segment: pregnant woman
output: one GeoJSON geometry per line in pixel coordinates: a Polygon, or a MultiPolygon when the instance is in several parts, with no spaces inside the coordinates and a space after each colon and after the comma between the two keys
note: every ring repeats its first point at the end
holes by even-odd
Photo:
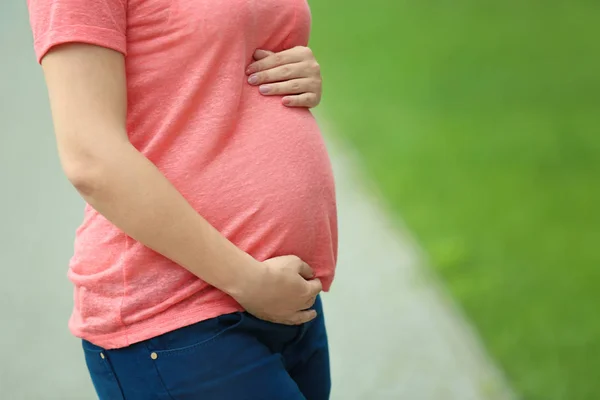
{"type": "Polygon", "coordinates": [[[82,339],[86,362],[99,398],[103,400],[230,400],[327,399],[330,389],[327,339],[319,293],[329,289],[334,275],[337,247],[336,206],[331,166],[319,129],[308,108],[317,104],[321,90],[318,66],[307,47],[311,16],[306,0],[28,0],[36,54],[46,79],[61,162],[66,175],[87,203],[83,223],[77,231],[74,255],[70,261],[69,276],[74,285],[74,309],[69,323],[72,333],[82,339]]]}

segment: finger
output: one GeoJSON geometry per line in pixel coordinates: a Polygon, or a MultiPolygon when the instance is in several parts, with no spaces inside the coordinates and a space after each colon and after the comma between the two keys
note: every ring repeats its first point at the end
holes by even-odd
{"type": "Polygon", "coordinates": [[[315,76],[306,63],[292,63],[281,66],[275,67],[271,69],[254,73],[248,77],[248,82],[253,85],[286,81],[298,78],[305,78],[315,76]]]}
{"type": "Polygon", "coordinates": [[[260,93],[266,95],[285,95],[300,94],[308,92],[315,92],[318,88],[316,80],[309,78],[299,78],[283,82],[268,84],[264,84],[259,87],[260,93]]]}
{"type": "Polygon", "coordinates": [[[294,48],[271,54],[268,56],[249,65],[246,71],[247,75],[281,66],[287,64],[295,63],[307,60],[312,60],[314,57],[311,50],[306,47],[294,47],[294,48]]]}
{"type": "Polygon", "coordinates": [[[314,272],[310,266],[304,262],[302,262],[299,267],[298,272],[302,277],[308,280],[314,278],[314,272]]]}
{"type": "Polygon", "coordinates": [[[308,92],[310,93],[305,93],[297,95],[291,96],[287,96],[282,99],[283,104],[288,107],[306,107],[310,108],[315,107],[320,103],[320,96],[312,92],[308,92]]]}
{"type": "Polygon", "coordinates": [[[254,52],[253,56],[254,60],[258,61],[263,59],[271,55],[275,54],[274,52],[266,50],[258,49],[254,52]]]}
{"type": "Polygon", "coordinates": [[[315,297],[321,292],[323,288],[320,279],[313,279],[306,282],[309,286],[309,292],[311,296],[311,297],[315,297]]]}
{"type": "Polygon", "coordinates": [[[307,310],[305,311],[301,311],[295,314],[291,321],[292,325],[300,325],[308,322],[316,318],[318,313],[314,310],[307,310]]]}
{"type": "Polygon", "coordinates": [[[314,305],[316,301],[317,296],[313,296],[315,297],[311,297],[305,304],[305,306],[304,310],[308,310],[312,308],[314,305]]]}

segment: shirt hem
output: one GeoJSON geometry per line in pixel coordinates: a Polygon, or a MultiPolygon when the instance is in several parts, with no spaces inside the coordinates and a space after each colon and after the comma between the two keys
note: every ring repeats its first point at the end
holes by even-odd
{"type": "Polygon", "coordinates": [[[91,335],[85,332],[70,327],[71,333],[75,336],[88,341],[107,350],[127,347],[133,344],[144,341],[163,334],[190,325],[226,314],[242,311],[244,311],[243,307],[236,303],[233,299],[230,301],[222,301],[209,306],[205,305],[195,309],[172,314],[167,312],[154,317],[128,326],[123,330],[101,335],[91,335]]]}

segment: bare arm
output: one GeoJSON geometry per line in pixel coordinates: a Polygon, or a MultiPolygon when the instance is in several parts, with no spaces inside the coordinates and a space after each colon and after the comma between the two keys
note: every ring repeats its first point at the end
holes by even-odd
{"type": "Polygon", "coordinates": [[[74,44],[58,47],[44,58],[43,67],[48,87],[60,157],[66,176],[90,205],[130,236],[181,265],[211,284],[228,292],[232,292],[236,279],[244,279],[244,274],[255,272],[258,263],[227,240],[188,204],[156,167],[130,144],[125,129],[127,100],[123,56],[115,51],[93,46],[74,44]]]}
{"type": "Polygon", "coordinates": [[[195,211],[154,165],[133,147],[129,141],[125,127],[127,106],[124,60],[120,53],[100,47],[81,44],[69,44],[56,47],[47,54],[42,63],[47,83],[61,162],[67,177],[89,204],[128,235],[179,264],[207,282],[231,295],[250,311],[263,318],[286,323],[300,323],[314,316],[300,311],[313,301],[318,290],[298,275],[311,276],[310,268],[299,260],[289,259],[284,264],[293,263],[294,267],[284,268],[285,276],[271,263],[260,263],[231,243],[195,211]],[[283,291],[295,288],[298,295],[290,300],[286,310],[274,310],[269,302],[286,300],[283,291]],[[260,299],[262,291],[274,285],[270,298],[260,299]]]}

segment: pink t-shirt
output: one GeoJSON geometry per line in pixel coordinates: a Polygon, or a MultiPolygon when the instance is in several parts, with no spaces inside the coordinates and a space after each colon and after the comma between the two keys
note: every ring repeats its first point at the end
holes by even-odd
{"type": "MultiPolygon", "coordinates": [[[[318,125],[309,110],[285,108],[280,97],[265,97],[247,82],[245,71],[256,48],[277,51],[308,43],[310,29],[310,10],[305,0],[28,0],[36,54],[39,61],[53,45],[69,42],[84,42],[110,48],[126,55],[128,102],[127,130],[132,144],[158,167],[199,213],[236,245],[259,260],[290,254],[299,256],[313,267],[327,291],[333,279],[337,252],[337,227],[335,192],[330,162],[318,125]]],[[[88,205],[83,222],[78,230],[68,276],[74,284],[74,307],[69,326],[74,334],[106,348],[119,348],[206,319],[242,309],[233,299],[199,279],[185,269],[130,238],[88,205]]]]}

